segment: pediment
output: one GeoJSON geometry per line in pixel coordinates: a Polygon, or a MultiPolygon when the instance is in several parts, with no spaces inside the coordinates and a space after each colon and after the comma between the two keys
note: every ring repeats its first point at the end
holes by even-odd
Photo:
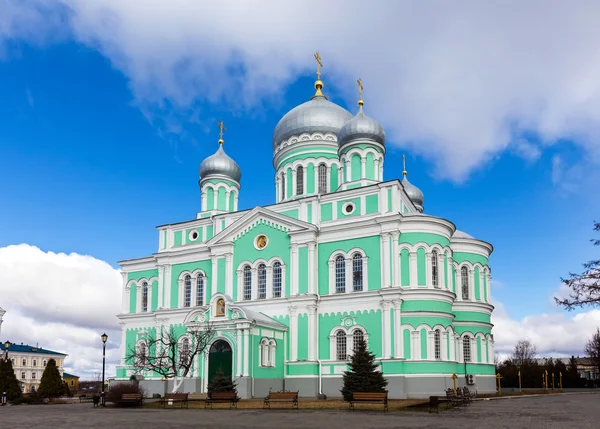
{"type": "Polygon", "coordinates": [[[229,226],[207,242],[208,246],[227,243],[232,243],[250,231],[258,225],[265,224],[277,229],[285,232],[312,231],[318,230],[315,225],[295,219],[289,217],[261,207],[256,207],[229,226]]]}

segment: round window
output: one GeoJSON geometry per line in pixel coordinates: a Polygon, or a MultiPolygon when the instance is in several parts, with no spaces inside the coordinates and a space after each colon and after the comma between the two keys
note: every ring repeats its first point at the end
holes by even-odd
{"type": "Polygon", "coordinates": [[[355,204],[350,202],[347,203],[346,203],[342,206],[342,210],[345,215],[348,215],[353,213],[355,209],[355,204]]]}
{"type": "Polygon", "coordinates": [[[195,241],[199,238],[199,235],[197,231],[191,231],[189,235],[190,240],[195,241]]]}

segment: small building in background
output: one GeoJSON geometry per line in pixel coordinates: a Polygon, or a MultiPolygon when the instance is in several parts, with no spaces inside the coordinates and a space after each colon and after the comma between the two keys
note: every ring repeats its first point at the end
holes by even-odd
{"type": "Polygon", "coordinates": [[[63,380],[68,386],[71,393],[79,391],[79,376],[73,375],[65,372],[64,371],[62,376],[63,380]]]}

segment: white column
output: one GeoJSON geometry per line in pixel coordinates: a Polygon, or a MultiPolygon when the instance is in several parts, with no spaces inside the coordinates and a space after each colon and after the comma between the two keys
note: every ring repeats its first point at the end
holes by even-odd
{"type": "Polygon", "coordinates": [[[399,236],[399,232],[393,232],[391,236],[392,242],[392,252],[391,259],[393,279],[392,282],[392,286],[399,287],[401,283],[400,278],[400,257],[398,240],[399,236]]]}
{"type": "MultiPolygon", "coordinates": [[[[332,169],[331,165],[329,165],[327,166],[326,185],[326,192],[332,192],[330,181],[331,179],[331,169],[332,169]]],[[[318,175],[318,168],[317,170],[317,177],[318,175]]],[[[318,180],[317,183],[317,188],[318,186],[318,180]]],[[[339,184],[339,179],[338,182],[339,184]]]]}
{"type": "Polygon", "coordinates": [[[382,311],[382,358],[386,359],[391,357],[391,347],[390,324],[390,316],[389,311],[391,306],[391,302],[387,301],[381,301],[382,311]]]}
{"type": "Polygon", "coordinates": [[[306,195],[308,186],[307,175],[308,168],[307,166],[303,166],[303,195],[306,195]]]}
{"type": "Polygon", "coordinates": [[[318,339],[318,334],[316,329],[317,325],[316,321],[317,305],[307,305],[308,315],[308,361],[316,361],[316,351],[318,339]]]}
{"type": "Polygon", "coordinates": [[[273,275],[273,267],[271,266],[267,266],[266,269],[266,299],[271,299],[273,296],[273,285],[272,281],[273,275]]]}
{"type": "Polygon", "coordinates": [[[450,334],[450,355],[449,360],[452,361],[456,361],[456,342],[454,334],[450,334]]]}
{"type": "Polygon", "coordinates": [[[354,291],[353,290],[353,271],[352,260],[350,257],[346,257],[348,258],[345,258],[345,291],[346,293],[354,291]]]}
{"type": "Polygon", "coordinates": [[[462,286],[461,271],[459,266],[455,271],[455,279],[456,291],[457,301],[463,301],[462,286]]]}
{"type": "Polygon", "coordinates": [[[253,300],[258,298],[258,287],[257,282],[258,284],[257,268],[253,267],[252,269],[251,267],[251,279],[252,277],[251,286],[251,299],[253,300]]]}
{"type": "Polygon", "coordinates": [[[226,262],[225,285],[225,293],[234,300],[233,293],[233,255],[230,253],[226,253],[226,262]]]}
{"type": "Polygon", "coordinates": [[[394,358],[404,358],[404,344],[403,337],[401,329],[401,306],[402,300],[393,300],[394,320],[394,344],[395,342],[394,351],[394,358]]]}
{"type": "Polygon", "coordinates": [[[281,200],[281,184],[280,175],[278,174],[275,175],[276,181],[276,196],[275,200],[278,202],[282,201],[281,200]]]}
{"type": "Polygon", "coordinates": [[[294,243],[291,246],[290,271],[290,295],[293,296],[298,295],[298,245],[294,243]]]}
{"type": "Polygon", "coordinates": [[[380,160],[376,159],[374,161],[374,174],[375,180],[376,180],[380,181],[379,172],[379,161],[380,160]]]}
{"type": "Polygon", "coordinates": [[[426,252],[426,287],[431,288],[433,287],[432,276],[432,253],[430,252],[426,252]]]}
{"type": "Polygon", "coordinates": [[[487,273],[487,298],[488,302],[491,302],[491,277],[489,273],[487,273]]]}
{"type": "Polygon", "coordinates": [[[435,360],[434,346],[435,344],[434,332],[432,331],[428,331],[427,334],[427,359],[430,360],[435,360]]]}
{"type": "Polygon", "coordinates": [[[336,282],[335,273],[335,262],[334,260],[330,260],[329,262],[328,260],[329,274],[328,280],[329,284],[329,294],[333,295],[334,294],[336,293],[336,289],[335,280],[336,282]]]}
{"type": "Polygon", "coordinates": [[[316,269],[315,269],[317,262],[315,257],[315,253],[316,245],[314,242],[309,242],[308,245],[308,292],[312,294],[317,294],[316,287],[316,269]]]}
{"type": "Polygon", "coordinates": [[[237,211],[238,209],[239,192],[235,192],[234,197],[234,210],[232,211],[237,211]]]}
{"type": "MultiPolygon", "coordinates": [[[[452,269],[453,263],[452,256],[451,253],[448,257],[447,271],[446,273],[448,281],[448,285],[447,289],[449,290],[452,290],[452,278],[453,280],[452,273],[452,269]]],[[[456,293],[457,295],[459,294],[457,293],[456,293]]]]}
{"type": "Polygon", "coordinates": [[[447,361],[451,360],[450,357],[449,353],[448,340],[448,332],[442,330],[441,335],[441,356],[442,360],[447,361]]]}
{"type": "Polygon", "coordinates": [[[226,210],[233,211],[233,208],[231,207],[229,207],[230,197],[231,190],[226,190],[226,195],[225,206],[226,210]]]}
{"type": "Polygon", "coordinates": [[[469,275],[469,286],[470,292],[469,297],[470,301],[475,301],[475,289],[474,274],[474,270],[470,267],[468,271],[469,275]]]}
{"type": "Polygon", "coordinates": [[[385,188],[381,188],[379,192],[379,210],[382,214],[387,212],[387,199],[386,190],[385,188]]]}
{"type": "Polygon", "coordinates": [[[363,155],[363,157],[361,157],[361,179],[366,179],[366,159],[363,155]]]}
{"type": "Polygon", "coordinates": [[[169,309],[167,308],[171,308],[171,289],[172,279],[171,277],[172,273],[172,269],[170,265],[166,265],[165,268],[165,274],[163,302],[163,307],[169,309]]]}
{"type": "Polygon", "coordinates": [[[157,308],[163,308],[164,304],[163,299],[164,284],[165,266],[163,265],[159,265],[158,268],[158,281],[157,296],[158,294],[157,301],[157,308]]]}
{"type": "Polygon", "coordinates": [[[236,361],[237,367],[236,374],[234,374],[234,376],[238,376],[242,375],[242,349],[243,351],[242,344],[242,330],[239,328],[236,329],[237,338],[236,357],[236,361]]]}
{"type": "Polygon", "coordinates": [[[382,283],[381,288],[387,287],[391,284],[390,275],[390,260],[389,243],[390,233],[383,233],[379,236],[381,237],[382,255],[382,283]]]}
{"type": "Polygon", "coordinates": [[[290,361],[297,361],[298,334],[297,321],[297,311],[296,307],[288,307],[289,312],[290,316],[290,332],[289,336],[290,342],[290,361]]]}
{"type": "Polygon", "coordinates": [[[214,189],[213,196],[213,210],[217,210],[218,208],[218,188],[216,189],[214,189]]]}
{"type": "Polygon", "coordinates": [[[249,374],[249,343],[250,341],[249,336],[250,332],[250,328],[246,328],[245,330],[244,328],[244,351],[243,355],[244,365],[243,364],[244,368],[243,376],[248,376],[249,374]]]}
{"type": "Polygon", "coordinates": [[[206,201],[207,196],[206,191],[203,190],[201,193],[201,211],[206,211],[207,207],[207,199],[206,201]]]}
{"type": "Polygon", "coordinates": [[[297,194],[297,172],[295,168],[293,169],[292,170],[292,196],[298,195],[297,194]]]}
{"type": "Polygon", "coordinates": [[[480,297],[479,301],[485,301],[484,286],[484,274],[482,270],[480,270],[479,275],[479,281],[480,297]]]}
{"type": "Polygon", "coordinates": [[[382,181],[383,181],[383,159],[382,159],[379,166],[379,180],[382,181]]]}
{"type": "Polygon", "coordinates": [[[409,256],[410,282],[410,286],[413,287],[417,287],[418,283],[417,272],[417,255],[416,251],[410,251],[409,256]]]}
{"type": "Polygon", "coordinates": [[[418,331],[411,331],[411,356],[412,360],[421,360],[420,334],[420,332],[418,331]]]}
{"type": "MultiPolygon", "coordinates": [[[[211,262],[212,266],[211,275],[211,292],[213,295],[217,292],[218,278],[217,257],[215,256],[211,256],[211,262]]],[[[206,294],[206,301],[210,300],[211,297],[206,294]]]]}
{"type": "Polygon", "coordinates": [[[438,256],[438,280],[439,288],[441,289],[445,288],[445,254],[441,252],[438,256]]]}
{"type": "MultiPolygon", "coordinates": [[[[339,165],[338,166],[338,186],[341,186],[342,183],[344,183],[343,178],[343,173],[342,164],[341,164],[339,165]]],[[[333,191],[335,190],[330,190],[333,191]]]]}
{"type": "MultiPolygon", "coordinates": [[[[237,286],[238,284],[237,291],[237,298],[233,297],[231,297],[235,300],[236,300],[240,301],[244,299],[243,292],[244,287],[243,280],[243,272],[240,268],[236,270],[237,276],[237,286]]],[[[208,296],[206,300],[210,299],[209,298],[208,296]]]]}
{"type": "Polygon", "coordinates": [[[351,170],[350,159],[346,159],[345,163],[346,165],[346,182],[350,182],[351,180],[352,175],[351,174],[351,170]]]}

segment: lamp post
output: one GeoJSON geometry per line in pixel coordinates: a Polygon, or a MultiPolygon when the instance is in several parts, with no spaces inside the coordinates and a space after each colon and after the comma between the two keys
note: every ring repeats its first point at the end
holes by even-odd
{"type": "Polygon", "coordinates": [[[4,345],[5,347],[5,358],[3,387],[2,402],[2,406],[5,406],[7,403],[7,384],[8,362],[8,353],[11,343],[7,340],[4,345]]]}
{"type": "Polygon", "coordinates": [[[105,376],[105,354],[106,344],[108,337],[104,332],[101,337],[103,344],[103,353],[102,372],[102,376],[101,397],[101,404],[104,408],[105,406],[105,394],[104,390],[105,376]]]}

